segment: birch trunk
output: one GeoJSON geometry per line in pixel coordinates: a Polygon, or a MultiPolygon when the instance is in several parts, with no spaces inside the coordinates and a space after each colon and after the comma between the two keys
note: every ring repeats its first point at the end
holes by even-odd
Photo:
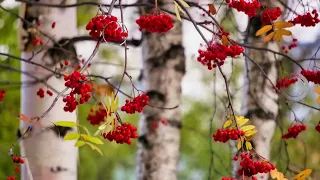
{"type": "MultiPolygon", "coordinates": [[[[63,110],[64,104],[61,97],[50,112],[40,121],[41,127],[33,126],[34,130],[21,142],[21,156],[25,157],[26,163],[22,165],[21,178],[23,180],[77,180],[77,148],[74,148],[74,141],[64,141],[63,138],[65,134],[76,130],[61,129],[54,128],[53,123],[57,121],[77,121],[76,113],[70,113],[63,110]]],[[[39,29],[51,37],[57,42],[64,38],[77,35],[76,16],[76,8],[68,8],[64,9],[54,8],[50,8],[22,3],[20,9],[20,15],[29,21],[35,24],[36,20],[40,22],[39,29]],[[54,30],[51,26],[54,21],[56,24],[54,30]]],[[[41,83],[34,85],[21,88],[21,113],[30,118],[40,116],[49,108],[57,94],[55,93],[50,97],[47,93],[43,99],[37,96],[37,92],[40,87],[46,91],[46,86],[41,83]]],[[[63,47],[69,52],[62,51],[55,48],[47,50],[54,45],[47,37],[40,36],[44,43],[49,42],[42,51],[34,56],[31,61],[41,64],[53,69],[60,61],[74,58],[76,54],[74,48],[63,47]]],[[[21,21],[19,29],[20,36],[21,54],[22,58],[27,59],[33,56],[33,52],[39,51],[39,47],[32,46],[32,37],[37,31],[21,21]]],[[[41,79],[53,73],[47,71],[40,67],[32,65],[29,63],[21,62],[21,71],[29,74],[22,73],[21,77],[22,81],[34,80],[34,77],[41,79]]],[[[60,92],[65,88],[64,84],[63,77],[58,78],[54,76],[45,82],[60,92]]],[[[76,3],[76,0],[61,1],[47,0],[41,0],[37,2],[48,3],[76,3]]],[[[25,129],[31,125],[21,121],[20,129],[25,129]]]]}
{"type": "MultiPolygon", "coordinates": [[[[263,75],[258,67],[247,59],[249,71],[248,72],[248,81],[249,85],[247,95],[247,113],[245,116],[250,119],[252,123],[256,128],[258,132],[254,135],[253,142],[253,146],[258,154],[267,159],[270,160],[270,153],[271,149],[270,145],[276,126],[276,118],[278,114],[279,107],[278,102],[278,95],[268,80],[263,75]]],[[[270,52],[260,51],[252,49],[247,49],[248,56],[261,67],[275,86],[278,77],[277,59],[279,57],[270,52]]],[[[262,37],[255,37],[255,32],[262,27],[260,20],[260,15],[249,20],[248,29],[248,39],[247,43],[254,47],[265,48],[271,49],[275,51],[279,51],[279,46],[274,42],[264,43],[262,37]]],[[[268,0],[260,0],[261,7],[268,7],[273,8],[279,6],[276,1],[268,0]]],[[[267,174],[260,174],[256,176],[259,180],[267,180],[269,175],[267,174]]],[[[280,17],[277,21],[281,21],[280,17]]]]}
{"type": "MultiPolygon", "coordinates": [[[[144,86],[144,90],[150,98],[150,105],[158,107],[173,107],[179,105],[181,100],[181,82],[185,72],[185,61],[184,48],[182,44],[182,25],[179,21],[174,23],[174,28],[168,32],[160,35],[153,33],[144,33],[145,37],[142,46],[143,67],[142,82],[144,86]]],[[[179,107],[171,110],[148,107],[142,113],[139,123],[138,160],[138,173],[137,175],[139,180],[177,180],[177,170],[179,158],[180,142],[181,113],[179,107]],[[164,125],[159,122],[160,116],[168,121],[168,125],[164,125]],[[158,128],[153,128],[154,124],[157,124],[158,128]]],[[[173,10],[173,6],[170,0],[161,1],[162,8],[173,10]]]]}

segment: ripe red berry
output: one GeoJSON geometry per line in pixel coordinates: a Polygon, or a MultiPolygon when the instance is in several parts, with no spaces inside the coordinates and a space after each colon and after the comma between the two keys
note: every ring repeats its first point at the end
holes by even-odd
{"type": "Polygon", "coordinates": [[[56,22],[53,22],[51,26],[53,30],[55,28],[56,22]]]}
{"type": "Polygon", "coordinates": [[[137,133],[136,135],[137,128],[134,126],[128,123],[124,123],[120,126],[118,126],[114,129],[116,130],[111,131],[108,133],[102,133],[102,137],[105,139],[107,139],[112,142],[112,141],[116,141],[116,143],[121,144],[125,143],[130,145],[131,143],[131,138],[133,139],[137,139],[138,137],[137,133]]]}
{"type": "Polygon", "coordinates": [[[320,134],[320,120],[319,122],[315,128],[315,130],[319,132],[320,134]]]}
{"type": "Polygon", "coordinates": [[[6,90],[4,89],[0,91],[0,101],[2,101],[6,92],[6,90]]]}
{"type": "Polygon", "coordinates": [[[20,158],[19,161],[20,164],[23,164],[24,163],[24,159],[20,158]]]}
{"type": "Polygon", "coordinates": [[[240,137],[244,135],[244,131],[235,129],[231,129],[227,128],[228,129],[218,129],[216,133],[214,134],[213,135],[214,141],[218,142],[222,142],[225,143],[230,140],[236,140],[240,138],[240,137]]]}
{"type": "Polygon", "coordinates": [[[283,135],[282,134],[282,139],[296,138],[301,132],[306,130],[306,126],[303,124],[296,124],[293,126],[288,128],[288,133],[287,133],[283,135]]]}
{"type": "Polygon", "coordinates": [[[44,90],[41,88],[39,88],[37,92],[37,94],[40,98],[44,98],[44,90]]]}
{"type": "Polygon", "coordinates": [[[240,12],[243,12],[249,16],[249,18],[250,18],[256,15],[256,10],[259,9],[260,9],[260,4],[258,0],[245,1],[243,0],[226,0],[226,2],[230,5],[227,5],[231,8],[233,8],[240,12]]]}
{"type": "Polygon", "coordinates": [[[281,79],[278,80],[276,84],[276,86],[278,89],[287,88],[291,85],[296,83],[297,81],[298,83],[298,79],[296,78],[292,78],[288,76],[286,77],[285,77],[281,79]]]}
{"type": "Polygon", "coordinates": [[[309,82],[312,82],[316,84],[320,84],[320,71],[306,70],[301,70],[300,74],[301,73],[309,82]]]}
{"type": "Polygon", "coordinates": [[[255,161],[253,160],[251,155],[248,155],[243,153],[241,156],[240,168],[238,171],[238,175],[241,176],[243,175],[247,177],[250,177],[255,178],[251,176],[253,176],[259,173],[269,173],[270,171],[275,169],[275,166],[270,163],[271,162],[261,161],[255,161]]]}
{"type": "Polygon", "coordinates": [[[50,96],[54,95],[53,94],[50,90],[47,90],[46,93],[50,96]]]}
{"type": "Polygon", "coordinates": [[[105,121],[105,119],[107,116],[108,115],[106,109],[104,108],[102,104],[101,104],[97,110],[95,110],[91,109],[91,113],[89,114],[88,115],[87,120],[89,120],[90,124],[95,125],[99,125],[101,123],[105,121]]]}
{"type": "Polygon", "coordinates": [[[274,21],[280,17],[282,13],[281,9],[279,8],[281,7],[277,7],[273,9],[264,9],[266,10],[262,11],[261,16],[261,20],[262,24],[268,24],[273,21],[274,21]]]}
{"type": "Polygon", "coordinates": [[[19,167],[15,167],[15,172],[20,172],[20,168],[19,167]]]}
{"type": "Polygon", "coordinates": [[[288,21],[294,24],[295,25],[300,24],[303,28],[303,26],[307,27],[311,27],[311,26],[313,27],[320,22],[320,19],[317,17],[319,16],[317,11],[315,10],[314,9],[311,13],[309,12],[306,13],[302,15],[296,15],[298,16],[293,19],[294,20],[288,21]]]}
{"type": "Polygon", "coordinates": [[[68,65],[69,64],[68,60],[65,60],[64,63],[66,65],[68,65]]]}
{"type": "Polygon", "coordinates": [[[148,105],[149,97],[145,94],[141,94],[130,100],[126,100],[126,104],[121,107],[121,111],[123,111],[129,114],[134,114],[136,112],[142,112],[143,108],[148,105]]]}
{"type": "MultiPolygon", "coordinates": [[[[140,31],[144,30],[145,31],[155,33],[164,33],[170,30],[174,26],[173,23],[173,19],[170,15],[157,12],[159,13],[152,14],[148,14],[144,16],[141,16],[138,20],[137,18],[136,22],[139,26],[140,31]]],[[[159,11],[158,9],[153,9],[154,12],[159,11]]]]}
{"type": "Polygon", "coordinates": [[[236,161],[238,160],[238,156],[234,156],[233,160],[236,161]]]}

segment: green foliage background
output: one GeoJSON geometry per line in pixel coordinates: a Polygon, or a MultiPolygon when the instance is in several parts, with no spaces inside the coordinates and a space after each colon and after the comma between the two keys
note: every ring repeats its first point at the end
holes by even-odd
{"type": "MultiPolygon", "coordinates": [[[[210,102],[197,102],[185,99],[184,102],[191,105],[191,109],[183,115],[183,127],[181,131],[181,161],[179,167],[179,179],[187,180],[196,179],[207,179],[211,156],[210,148],[211,134],[209,133],[210,121],[212,117],[213,109],[210,102]]],[[[103,158],[97,153],[86,147],[80,148],[79,180],[128,180],[135,179],[136,157],[137,144],[135,140],[131,146],[112,143],[106,141],[101,148],[105,155],[103,158]]],[[[312,129],[315,125],[317,121],[317,115],[308,117],[306,125],[311,128],[307,132],[302,134],[299,141],[289,140],[286,146],[280,139],[280,129],[278,128],[274,139],[272,142],[272,159],[274,163],[277,162],[278,170],[285,171],[286,167],[286,152],[289,154],[291,163],[297,164],[290,169],[309,168],[319,170],[320,154],[319,150],[320,146],[318,133],[312,129]],[[306,151],[307,156],[298,155],[306,151]],[[287,145],[288,151],[284,150],[287,145]],[[304,143],[306,148],[301,144],[304,143]]],[[[13,173],[13,163],[9,156],[7,156],[9,148],[17,139],[16,132],[19,126],[19,122],[16,118],[18,115],[20,107],[20,87],[15,85],[8,86],[0,83],[0,89],[7,87],[8,91],[4,99],[0,104],[0,155],[0,179],[4,179],[13,173]]],[[[0,21],[4,23],[0,28],[0,45],[7,45],[9,49],[9,53],[20,57],[18,46],[17,35],[17,21],[15,17],[3,11],[0,11],[0,21]]],[[[223,176],[230,176],[232,159],[230,145],[218,143],[213,143],[214,157],[214,162],[213,179],[219,179],[223,176]]],[[[1,81],[20,82],[20,74],[8,71],[2,67],[8,64],[19,69],[20,61],[5,58],[0,55],[0,66],[1,64],[0,77],[1,81]]],[[[83,6],[78,9],[78,24],[81,29],[96,12],[96,8],[83,6]]],[[[91,105],[82,105],[79,109],[79,117],[81,122],[93,132],[96,130],[86,120],[91,105]]],[[[125,120],[131,122],[136,125],[138,120],[138,114],[131,116],[124,116],[125,120]]],[[[287,108],[282,108],[282,113],[279,120],[283,121],[287,120],[287,108]]],[[[222,120],[214,119],[213,130],[221,126],[222,120]]],[[[240,73],[242,69],[236,68],[235,73],[240,73]]],[[[106,53],[104,50],[104,56],[109,56],[110,52],[106,53]]],[[[13,9],[18,14],[18,8],[13,9]]]]}

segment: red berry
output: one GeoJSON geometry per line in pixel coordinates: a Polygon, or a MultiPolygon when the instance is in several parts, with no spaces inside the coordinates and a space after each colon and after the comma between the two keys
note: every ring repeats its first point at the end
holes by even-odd
{"type": "Polygon", "coordinates": [[[238,160],[238,156],[234,156],[233,160],[234,158],[234,161],[237,161],[238,160]]]}
{"type": "MultiPolygon", "coordinates": [[[[161,13],[159,14],[148,14],[144,16],[141,16],[138,20],[137,18],[136,22],[139,26],[140,31],[141,30],[144,30],[148,32],[157,33],[163,33],[169,31],[174,26],[173,23],[173,19],[170,15],[161,13]]],[[[155,11],[157,11],[157,9],[152,10],[155,11]]]]}
{"type": "Polygon", "coordinates": [[[6,92],[6,90],[4,89],[0,91],[0,101],[2,101],[6,92]]]}
{"type": "Polygon", "coordinates": [[[53,30],[54,27],[55,29],[56,22],[53,22],[51,26],[53,30]]]}
{"type": "Polygon", "coordinates": [[[20,172],[20,168],[19,167],[15,167],[15,172],[20,172]]]}
{"type": "Polygon", "coordinates": [[[136,112],[142,112],[143,108],[148,105],[149,97],[145,94],[141,94],[131,100],[126,100],[126,104],[121,107],[121,111],[123,111],[129,114],[134,114],[136,112]]]}
{"type": "Polygon", "coordinates": [[[116,141],[116,143],[121,144],[125,143],[130,145],[131,143],[131,138],[133,139],[137,139],[138,137],[137,133],[136,135],[137,128],[132,125],[128,123],[124,123],[120,126],[117,126],[114,130],[107,133],[102,133],[102,137],[105,139],[107,139],[112,142],[112,141],[116,141]]]}

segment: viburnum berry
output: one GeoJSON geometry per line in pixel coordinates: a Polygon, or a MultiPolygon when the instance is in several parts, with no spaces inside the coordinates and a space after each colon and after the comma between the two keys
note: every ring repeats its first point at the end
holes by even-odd
{"type": "Polygon", "coordinates": [[[317,10],[314,9],[311,13],[309,12],[305,13],[307,14],[299,15],[292,20],[288,22],[294,23],[293,24],[295,25],[300,24],[303,28],[303,26],[308,27],[314,26],[313,27],[320,22],[320,19],[317,17],[319,16],[317,10]]]}
{"type": "Polygon", "coordinates": [[[315,130],[319,132],[320,134],[320,120],[315,128],[315,130]]]}
{"type": "Polygon", "coordinates": [[[92,18],[90,22],[86,25],[86,30],[90,31],[89,34],[92,38],[97,40],[103,35],[105,40],[108,41],[123,41],[126,37],[127,39],[128,34],[124,28],[117,23],[118,18],[114,16],[110,15],[99,15],[93,18],[92,18]]]}
{"type": "Polygon", "coordinates": [[[107,133],[102,133],[102,137],[105,139],[107,139],[112,142],[113,141],[114,141],[119,144],[121,144],[125,143],[130,145],[131,143],[131,139],[137,139],[138,137],[137,132],[136,134],[137,129],[136,127],[128,123],[124,123],[120,126],[117,126],[114,130],[107,133]]]}
{"type": "Polygon", "coordinates": [[[293,126],[288,128],[288,133],[287,133],[283,135],[282,134],[282,139],[296,138],[301,132],[306,130],[306,126],[303,124],[296,124],[293,126]]]}
{"type": "Polygon", "coordinates": [[[56,24],[56,22],[53,22],[51,26],[52,29],[54,29],[56,24]]]}
{"type": "Polygon", "coordinates": [[[221,67],[223,65],[225,60],[227,57],[231,57],[233,58],[243,53],[244,49],[243,47],[236,45],[225,45],[221,43],[217,42],[216,43],[212,43],[212,41],[208,42],[210,43],[209,47],[206,47],[205,50],[200,49],[198,50],[199,56],[197,57],[197,61],[208,67],[209,70],[216,67],[218,63],[221,67]]]}
{"type": "Polygon", "coordinates": [[[37,94],[40,98],[44,98],[44,93],[45,93],[43,89],[41,88],[39,88],[37,92],[37,94]]]}
{"type": "Polygon", "coordinates": [[[143,108],[149,104],[149,97],[145,94],[141,94],[130,100],[126,100],[126,104],[121,107],[121,111],[123,111],[129,114],[134,114],[136,112],[142,112],[143,108]]]}
{"type": "Polygon", "coordinates": [[[226,0],[226,3],[228,3],[229,8],[233,8],[240,12],[243,12],[249,16],[249,18],[253,18],[251,17],[256,16],[256,10],[261,8],[259,1],[257,0],[226,0]]]}
{"type": "Polygon", "coordinates": [[[24,163],[24,159],[21,158],[17,156],[14,156],[13,158],[13,162],[16,163],[24,164],[22,163],[24,163]]]}
{"type": "Polygon", "coordinates": [[[151,10],[150,14],[145,15],[136,20],[136,22],[139,26],[140,31],[144,30],[145,31],[155,33],[164,33],[168,31],[173,28],[174,24],[173,23],[173,18],[169,15],[161,12],[158,8],[153,8],[155,9],[151,10]]]}
{"type": "Polygon", "coordinates": [[[37,44],[43,45],[44,43],[43,42],[39,37],[35,36],[34,36],[32,44],[34,46],[39,45],[37,44]]]}
{"type": "Polygon", "coordinates": [[[306,70],[301,70],[300,74],[301,73],[309,82],[312,82],[316,84],[320,84],[320,71],[306,70]]]}
{"type": "Polygon", "coordinates": [[[15,172],[20,172],[20,168],[19,167],[15,167],[15,172]]]}
{"type": "Polygon", "coordinates": [[[90,83],[87,83],[87,77],[79,72],[80,71],[75,70],[72,74],[64,76],[65,84],[65,86],[70,88],[72,89],[70,93],[70,94],[63,98],[63,102],[67,103],[66,104],[64,108],[64,111],[69,112],[73,112],[76,108],[78,104],[82,104],[89,101],[90,97],[91,97],[90,93],[92,90],[90,83]],[[79,101],[76,100],[76,95],[80,95],[79,101]]]}
{"type": "Polygon", "coordinates": [[[236,140],[240,138],[240,137],[244,135],[244,131],[240,130],[227,128],[228,129],[218,129],[216,133],[212,135],[214,136],[213,137],[214,141],[218,142],[222,142],[225,143],[230,140],[236,140]]]}
{"type": "Polygon", "coordinates": [[[238,159],[238,156],[234,156],[233,159],[235,161],[239,160],[238,159]]]}
{"type": "Polygon", "coordinates": [[[281,8],[279,7],[275,7],[277,8],[270,9],[266,9],[262,11],[261,16],[261,20],[262,24],[268,24],[273,21],[274,21],[280,17],[282,13],[281,8]]]}
{"type": "Polygon", "coordinates": [[[255,178],[251,176],[258,174],[259,173],[269,173],[270,171],[275,169],[275,166],[269,162],[263,161],[255,161],[253,160],[251,155],[248,155],[244,153],[242,153],[241,156],[240,168],[237,172],[239,176],[241,176],[243,175],[247,177],[252,177],[252,179],[255,178]]]}
{"type": "Polygon", "coordinates": [[[284,78],[278,80],[276,84],[276,86],[278,89],[287,88],[291,85],[296,83],[298,80],[297,78],[284,77],[284,78]]]}
{"type": "Polygon", "coordinates": [[[104,122],[106,117],[107,117],[108,113],[107,115],[107,111],[102,105],[102,103],[97,110],[90,109],[91,113],[89,114],[88,115],[87,119],[89,120],[90,124],[94,125],[98,125],[102,122],[104,122]]]}
{"type": "Polygon", "coordinates": [[[46,93],[50,96],[54,95],[53,94],[50,90],[47,90],[46,93]]]}
{"type": "Polygon", "coordinates": [[[0,101],[2,101],[6,92],[6,90],[4,89],[0,91],[0,101]]]}

